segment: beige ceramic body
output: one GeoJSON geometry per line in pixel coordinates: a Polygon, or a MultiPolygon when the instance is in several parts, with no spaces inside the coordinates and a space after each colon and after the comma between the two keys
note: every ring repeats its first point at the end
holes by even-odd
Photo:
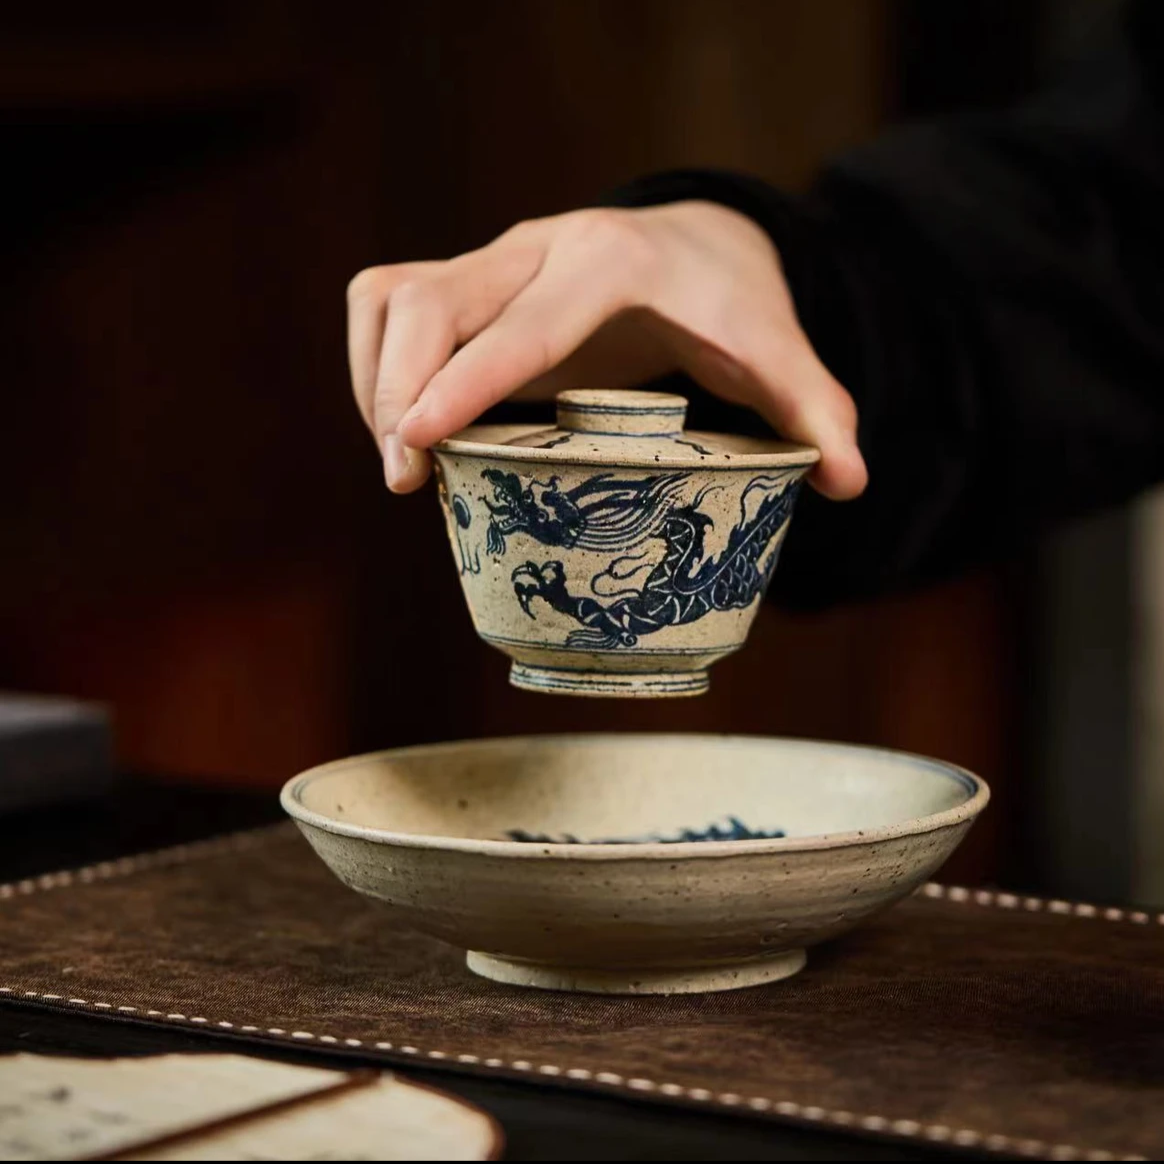
{"type": "Polygon", "coordinates": [[[525,689],[602,696],[652,697],[699,694],[707,689],[709,665],[743,646],[783,542],[799,482],[818,457],[815,449],[682,431],[683,399],[649,393],[573,393],[559,397],[558,426],[478,427],[435,448],[443,512],[468,607],[479,636],[512,658],[511,681],[525,689]]]}
{"type": "Polygon", "coordinates": [[[716,990],[774,980],[800,969],[806,948],[844,933],[912,891],[933,873],[956,847],[989,795],[980,780],[947,765],[872,749],[746,738],[624,735],[471,742],[381,754],[318,768],[286,786],[282,800],[318,854],[346,885],[393,906],[399,922],[468,950],[471,969],[502,981],[545,987],[626,993],[716,990]],[[614,837],[698,827],[733,814],[755,828],[771,829],[784,819],[795,835],[773,840],[581,845],[500,840],[511,827],[552,836],[614,837]]]}

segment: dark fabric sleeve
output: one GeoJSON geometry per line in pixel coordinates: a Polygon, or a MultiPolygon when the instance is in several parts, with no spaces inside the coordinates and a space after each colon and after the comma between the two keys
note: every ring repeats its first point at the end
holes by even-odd
{"type": "MultiPolygon", "coordinates": [[[[1011,549],[1057,520],[1127,499],[1164,476],[1164,124],[1160,88],[1164,66],[1164,2],[1130,6],[1117,35],[1054,90],[1015,110],[901,129],[829,165],[807,196],[792,198],[751,177],[694,170],[646,177],[611,195],[610,204],[645,205],[698,197],[730,205],[760,222],[778,246],[801,322],[823,361],[859,403],[861,446],[871,473],[865,496],[839,505],[805,491],[772,588],[777,600],[810,608],[941,577],[1011,549]]],[[[710,427],[753,427],[759,422],[701,396],[694,417],[710,427]]]]}

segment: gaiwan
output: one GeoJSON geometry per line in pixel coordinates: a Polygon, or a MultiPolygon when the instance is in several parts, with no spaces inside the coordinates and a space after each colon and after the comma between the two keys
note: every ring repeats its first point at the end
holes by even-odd
{"type": "Polygon", "coordinates": [[[816,448],[744,437],[685,431],[686,399],[651,392],[574,390],[558,394],[556,427],[519,425],[470,427],[435,447],[440,496],[465,596],[479,636],[512,658],[511,682],[522,689],[599,696],[650,697],[698,695],[707,690],[709,666],[742,646],[776,565],[802,479],[819,457],[816,448]]]}

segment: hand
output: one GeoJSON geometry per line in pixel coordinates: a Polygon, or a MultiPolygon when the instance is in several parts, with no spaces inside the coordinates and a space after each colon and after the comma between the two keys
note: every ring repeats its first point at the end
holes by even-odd
{"type": "Polygon", "coordinates": [[[446,261],[409,263],[365,269],[348,288],[350,365],[356,400],[383,453],[387,483],[394,492],[409,492],[421,486],[429,472],[427,448],[477,419],[487,408],[515,392],[546,397],[565,387],[627,387],[679,369],[722,398],[755,408],[783,437],[816,445],[823,454],[810,479],[821,493],[838,500],[855,497],[864,489],[868,475],[856,442],[856,409],[852,399],[820,362],[799,325],[776,250],[766,234],[749,218],[715,203],[685,202],[636,210],[594,209],[519,224],[483,248],[446,261]]]}

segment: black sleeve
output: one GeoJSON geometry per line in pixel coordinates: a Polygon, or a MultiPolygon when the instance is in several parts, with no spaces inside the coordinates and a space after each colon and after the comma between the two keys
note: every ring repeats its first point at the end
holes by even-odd
{"type": "MultiPolygon", "coordinates": [[[[1164,126],[1160,86],[1164,81],[1164,0],[1129,7],[1116,37],[1054,90],[1015,110],[902,129],[830,164],[808,196],[792,198],[746,176],[700,170],[645,177],[613,195],[611,204],[644,205],[694,198],[714,200],[749,214],[769,232],[780,251],[801,322],[822,360],[859,403],[861,445],[870,470],[870,487],[860,500],[837,505],[806,491],[774,581],[774,596],[792,605],[817,606],[939,577],[1003,552],[1054,521],[1126,499],[1164,476],[1164,126]]],[[[702,396],[693,417],[714,428],[759,423],[702,396]]]]}

